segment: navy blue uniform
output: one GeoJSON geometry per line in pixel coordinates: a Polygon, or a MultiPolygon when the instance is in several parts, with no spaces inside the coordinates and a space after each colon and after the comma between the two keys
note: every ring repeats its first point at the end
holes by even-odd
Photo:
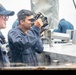
{"type": "Polygon", "coordinates": [[[8,55],[7,48],[1,46],[5,44],[6,44],[5,38],[1,32],[0,33],[0,67],[9,67],[10,65],[10,63],[8,55]]]}
{"type": "Polygon", "coordinates": [[[16,19],[13,24],[12,27],[13,28],[17,27],[19,24],[18,20],[16,19]]]}
{"type": "MultiPolygon", "coordinates": [[[[74,26],[69,22],[64,19],[61,19],[58,25],[58,29],[54,29],[53,32],[55,32],[66,33],[67,29],[74,30],[74,26]]],[[[72,36],[71,35],[71,37],[72,37],[72,36]]]]}
{"type": "Polygon", "coordinates": [[[29,66],[37,66],[38,65],[38,61],[36,55],[36,51],[38,53],[42,53],[43,51],[43,47],[44,49],[41,38],[40,37],[40,29],[36,26],[34,26],[30,29],[32,30],[29,30],[27,34],[24,34],[22,30],[18,27],[13,29],[8,32],[8,40],[10,48],[10,49],[12,56],[11,55],[12,59],[12,63],[13,62],[17,63],[16,62],[24,63],[29,66]]]}

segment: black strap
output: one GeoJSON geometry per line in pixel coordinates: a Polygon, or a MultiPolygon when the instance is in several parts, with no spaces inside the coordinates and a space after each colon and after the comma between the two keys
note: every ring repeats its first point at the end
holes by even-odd
{"type": "Polygon", "coordinates": [[[3,45],[4,44],[6,43],[5,38],[2,33],[1,31],[0,33],[0,41],[3,45]]]}

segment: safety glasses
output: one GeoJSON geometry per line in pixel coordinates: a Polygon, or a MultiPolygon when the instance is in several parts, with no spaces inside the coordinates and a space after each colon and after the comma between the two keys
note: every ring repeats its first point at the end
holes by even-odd
{"type": "Polygon", "coordinates": [[[6,21],[9,19],[9,16],[4,16],[3,14],[2,18],[6,21]]]}
{"type": "Polygon", "coordinates": [[[30,18],[32,19],[28,19],[29,21],[34,22],[35,20],[35,18],[30,18]]]}
{"type": "Polygon", "coordinates": [[[0,15],[0,17],[4,19],[6,21],[10,18],[8,17],[10,16],[0,15]]]}

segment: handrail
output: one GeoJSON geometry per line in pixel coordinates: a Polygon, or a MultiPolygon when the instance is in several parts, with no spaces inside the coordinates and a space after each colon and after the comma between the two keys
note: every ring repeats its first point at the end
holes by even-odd
{"type": "Polygon", "coordinates": [[[76,10],[76,5],[75,0],[72,0],[75,8],[76,10]]]}

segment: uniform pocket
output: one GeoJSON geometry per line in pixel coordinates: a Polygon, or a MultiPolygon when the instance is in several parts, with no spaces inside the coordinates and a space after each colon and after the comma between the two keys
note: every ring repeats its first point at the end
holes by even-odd
{"type": "Polygon", "coordinates": [[[26,55],[30,54],[30,49],[26,49],[23,53],[24,54],[28,54],[26,55]]]}

